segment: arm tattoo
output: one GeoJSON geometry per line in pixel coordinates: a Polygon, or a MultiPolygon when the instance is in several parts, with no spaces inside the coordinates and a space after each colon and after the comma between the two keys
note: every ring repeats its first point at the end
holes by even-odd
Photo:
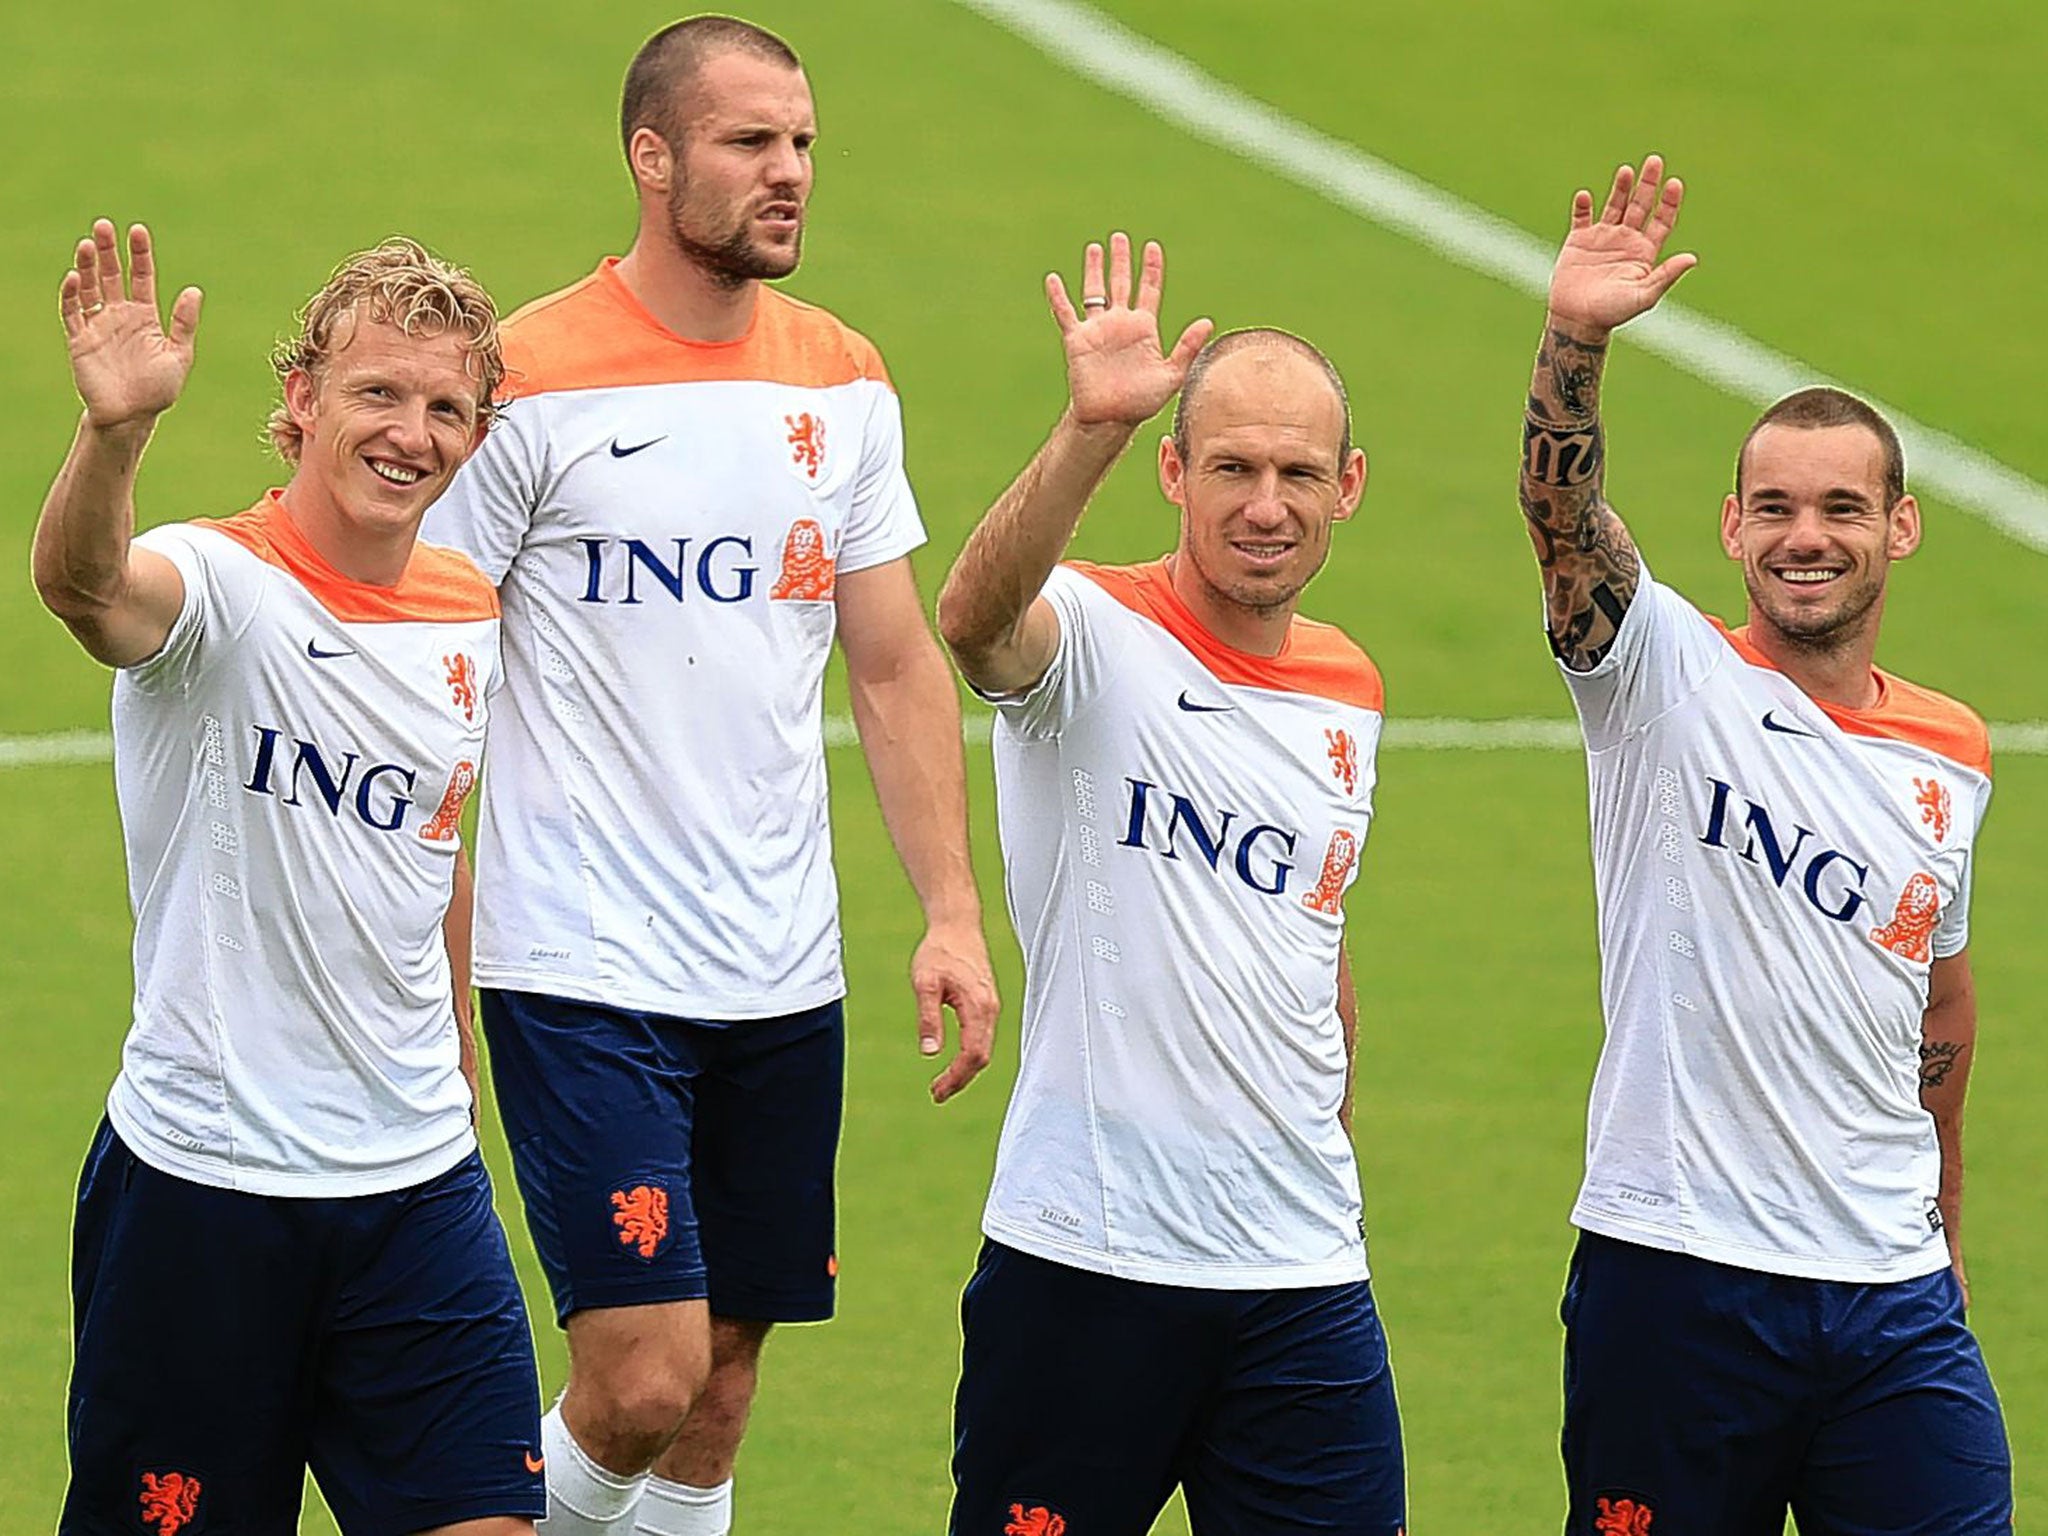
{"type": "Polygon", "coordinates": [[[1920,1047],[1920,1085],[1923,1091],[1936,1089],[1942,1086],[1954,1070],[1965,1046],[1958,1041],[1925,1041],[1920,1047]]]}
{"type": "Polygon", "coordinates": [[[1540,348],[1525,414],[1519,498],[1545,582],[1550,637],[1554,651],[1572,670],[1591,670],[1607,654],[1640,578],[1640,561],[1630,536],[1603,494],[1605,447],[1598,406],[1606,349],[1549,329],[1540,348]]]}

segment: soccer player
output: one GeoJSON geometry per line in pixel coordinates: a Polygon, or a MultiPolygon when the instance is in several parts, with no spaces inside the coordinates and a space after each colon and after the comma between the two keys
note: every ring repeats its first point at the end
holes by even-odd
{"type": "Polygon", "coordinates": [[[1766,410],[1741,445],[1719,532],[1747,587],[1747,624],[1730,630],[1651,578],[1605,492],[1600,387],[1610,333],[1654,305],[1696,258],[1662,255],[1684,193],[1655,156],[1618,170],[1601,210],[1580,190],[1555,272],[1527,410],[1520,496],[1544,578],[1550,638],[1587,738],[1606,1038],[1592,1090],[1586,1176],[1572,1218],[1581,1231],[1565,1293],[1565,1459],[1573,1534],[1778,1536],[1789,1505],[1803,1536],[1984,1536],[2010,1528],[2010,1465],[2000,1410],[1963,1308],[1961,1120],[1977,1016],[1966,945],[1973,848],[1991,787],[1987,730],[1965,706],[1873,666],[1889,563],[1914,553],[1922,527],[1893,428],[1867,404],[1834,388],[1803,389],[1766,410]]]}
{"type": "Polygon", "coordinates": [[[626,74],[621,129],[640,208],[632,249],[507,323],[515,402],[428,526],[500,582],[506,615],[506,704],[483,797],[476,951],[495,1081],[531,1226],[570,1348],[567,1391],[545,1420],[552,1536],[623,1530],[715,1536],[731,1525],[733,1467],[770,1325],[827,1319],[834,1307],[834,1172],[843,1084],[843,973],[827,808],[820,683],[836,633],[846,661],[853,713],[888,828],[928,922],[911,967],[924,1051],[941,1050],[942,1004],[956,1009],[961,1046],[931,1090],[945,1100],[987,1062],[996,1002],[967,851],[957,692],[925,620],[907,556],[925,537],[903,467],[900,408],[875,347],[828,314],[765,285],[797,268],[817,134],[810,85],[789,46],[751,23],[708,15],[675,23],[648,40],[626,74]]]}
{"type": "Polygon", "coordinates": [[[450,964],[463,953],[457,818],[475,777],[498,656],[496,594],[466,557],[414,542],[421,515],[486,433],[502,368],[492,301],[470,277],[402,239],[349,258],[314,298],[277,360],[284,398],[269,427],[291,479],[239,515],[133,532],[136,470],[159,417],[178,399],[190,370],[202,296],[185,288],[162,326],[150,235],[134,225],[125,282],[115,226],[98,221],[63,281],[59,309],[85,414],[34,533],[33,570],[40,596],[92,656],[114,668],[115,773],[136,925],[133,1025],[80,1184],[73,1248],[75,1358],[68,1406],[71,1481],[59,1528],[65,1533],[295,1530],[309,1464],[345,1533],[519,1536],[543,1508],[538,1387],[529,1326],[472,1128],[466,1017],[450,964]]]}
{"type": "Polygon", "coordinates": [[[1027,981],[1021,1068],[1000,1141],[978,1266],[963,1296],[964,1354],[957,1399],[952,1532],[1143,1536],[1177,1484],[1202,1535],[1323,1531],[1392,1536],[1404,1525],[1403,1449],[1385,1343],[1371,1294],[1348,1105],[1357,1009],[1342,941],[1343,904],[1370,822],[1383,692],[1375,666],[1341,631],[1297,616],[1298,599],[1362,494],[1367,473],[1338,374],[1315,347],[1274,329],[1211,334],[1199,320],[1164,354],[1158,328],[1164,255],[1147,245],[1134,288],[1130,241],[1088,247],[1079,314],[1056,273],[1046,287],[1064,341],[1070,401],[1051,436],[966,544],[940,598],[940,628],[968,680],[1000,710],[995,752],[1002,840],[1027,981]],[[1089,500],[1139,427],[1179,391],[1172,433],[1158,445],[1159,485],[1179,513],[1179,540],[1164,559],[1125,568],[1059,562],[1089,500]]]}

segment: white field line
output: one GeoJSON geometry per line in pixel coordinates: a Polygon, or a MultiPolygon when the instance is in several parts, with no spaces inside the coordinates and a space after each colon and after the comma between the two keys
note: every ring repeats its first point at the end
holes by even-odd
{"type": "MultiPolygon", "coordinates": [[[[1191,62],[1074,0],[955,0],[958,4],[1000,24],[1075,73],[1144,106],[1161,118],[1461,265],[1538,299],[1545,297],[1556,246],[1359,149],[1308,127],[1202,71],[1191,62]]],[[[1878,403],[1900,432],[1916,485],[1976,514],[2036,551],[2048,552],[2048,488],[1945,433],[1878,403]]],[[[1689,373],[1759,407],[1807,385],[1829,381],[1815,368],[1762,345],[1736,329],[1668,301],[1623,332],[1627,339],[1689,373]]]]}
{"type": "MultiPolygon", "coordinates": [[[[1480,719],[1397,717],[1386,722],[1381,745],[1390,750],[1483,752],[1500,751],[1579,751],[1579,730],[1573,720],[1557,718],[1514,718],[1480,719]]],[[[106,732],[72,731],[40,735],[0,737],[0,769],[73,764],[105,764],[112,759],[112,737],[106,732]]],[[[1995,756],[2048,756],[2048,720],[1994,723],[1990,730],[1995,756]]],[[[849,715],[826,715],[823,733],[826,746],[836,748],[857,744],[857,733],[849,715]]],[[[969,743],[986,744],[990,739],[992,715],[976,711],[963,720],[963,736],[969,743]]]]}

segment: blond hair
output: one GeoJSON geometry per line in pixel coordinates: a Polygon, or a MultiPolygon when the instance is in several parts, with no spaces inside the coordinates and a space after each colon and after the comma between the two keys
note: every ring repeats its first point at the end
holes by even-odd
{"type": "MultiPolygon", "coordinates": [[[[298,334],[277,344],[271,359],[280,383],[299,370],[317,379],[331,358],[347,345],[361,319],[393,325],[408,336],[434,337],[452,333],[463,338],[466,368],[476,382],[478,419],[487,426],[497,416],[499,390],[505,373],[495,304],[486,290],[464,269],[442,261],[410,238],[394,237],[344,260],[300,313],[298,334]]],[[[299,464],[305,434],[285,404],[278,405],[267,420],[269,443],[287,464],[299,464]]]]}

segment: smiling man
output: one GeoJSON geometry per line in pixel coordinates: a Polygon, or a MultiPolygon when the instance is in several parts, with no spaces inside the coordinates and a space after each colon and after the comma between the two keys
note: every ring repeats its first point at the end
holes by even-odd
{"type": "Polygon", "coordinates": [[[874,346],[830,315],[767,286],[799,265],[817,126],[807,75],[783,40],[742,20],[705,15],[651,37],[626,73],[620,127],[640,210],[632,249],[507,323],[513,400],[503,425],[433,515],[431,533],[474,554],[505,596],[508,706],[483,794],[476,965],[496,1087],[534,1237],[570,1347],[567,1390],[546,1420],[551,1536],[636,1527],[668,1536],[717,1536],[731,1525],[733,1469],[770,1326],[829,1318],[836,1284],[834,1173],[843,1084],[843,971],[827,803],[821,684],[835,636],[845,656],[851,706],[886,824],[928,922],[911,965],[923,1051],[941,1050],[942,1006],[955,1009],[961,1048],[931,1089],[950,1098],[987,1062],[997,1003],[968,856],[958,694],[926,623],[907,557],[925,536],[903,466],[901,409],[874,346]]]}
{"type": "Polygon", "coordinates": [[[1581,1230],[1564,1301],[1568,1531],[1778,1536],[1789,1508],[1805,1536],[1988,1536],[2011,1528],[2011,1472],[2000,1409],[1964,1312],[1961,1115],[1978,1020],[1966,946],[1973,849],[1991,789],[1987,729],[1966,707],[1874,667],[1889,565],[1917,549],[1922,527],[1894,430],[1871,406],[1831,387],[1802,390],[1768,409],[1742,443],[1720,533],[1747,586],[1747,624],[1730,630],[1652,579],[1605,494],[1600,385],[1610,333],[1654,305],[1695,259],[1661,256],[1684,194],[1655,157],[1618,171],[1601,212],[1581,190],[1554,274],[1526,420],[1520,498],[1543,572],[1550,640],[1578,709],[1588,748],[1606,1038],[1592,1092],[1585,1179],[1572,1219],[1581,1230]]]}
{"type": "Polygon", "coordinates": [[[1165,354],[1157,326],[1165,258],[1148,245],[1133,287],[1132,248],[1122,234],[1088,249],[1080,314],[1055,274],[1047,292],[1064,339],[1070,402],[1047,442],[969,538],[940,598],[940,625],[965,677],[1000,710],[995,752],[1003,848],[1027,980],[1021,1061],[982,1224],[986,1241],[963,1299],[964,1351],[956,1411],[954,1536],[1028,1531],[1143,1536],[1178,1484],[1198,1536],[1325,1531],[1392,1536],[1404,1525],[1403,1449],[1387,1351],[1368,1281],[1360,1188],[1347,1126],[1357,1011],[1343,944],[1343,905],[1369,827],[1383,692],[1374,664],[1338,630],[1299,617],[1299,599],[1366,486],[1341,379],[1313,345],[1275,329],[1237,330],[1203,346],[1210,323],[1196,321],[1165,354]],[[1165,558],[1129,568],[1059,562],[1088,502],[1135,433],[1178,390],[1173,432],[1158,445],[1159,485],[1180,516],[1177,544],[1165,558]]]}
{"type": "Polygon", "coordinates": [[[498,660],[496,594],[465,556],[415,543],[420,517],[485,435],[502,371],[492,302],[472,278],[397,239],[338,267],[276,359],[284,396],[269,429],[292,477],[243,514],[133,532],[136,471],[159,418],[180,396],[192,363],[201,294],[184,289],[163,328],[149,233],[133,226],[126,282],[114,225],[100,220],[63,281],[59,307],[85,415],[37,524],[32,565],[40,596],[92,656],[114,667],[114,763],[135,919],[133,1012],[119,1071],[80,1183],[73,1250],[75,1356],[68,1421],[72,1473],[60,1531],[295,1530],[308,1465],[348,1535],[520,1536],[542,1510],[538,1391],[529,1326],[474,1134],[465,941],[458,817],[476,775],[498,660]]]}

